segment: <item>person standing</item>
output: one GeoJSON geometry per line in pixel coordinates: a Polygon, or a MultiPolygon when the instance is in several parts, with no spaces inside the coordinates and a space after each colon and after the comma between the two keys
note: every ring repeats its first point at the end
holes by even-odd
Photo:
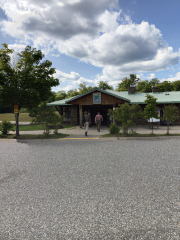
{"type": "Polygon", "coordinates": [[[99,111],[95,117],[95,122],[97,126],[97,131],[100,132],[101,121],[103,121],[103,119],[102,114],[101,116],[99,111]]]}
{"type": "Polygon", "coordinates": [[[87,116],[87,111],[85,111],[84,114],[84,124],[85,132],[85,136],[87,136],[88,131],[90,122],[90,118],[88,114],[87,116]]]}

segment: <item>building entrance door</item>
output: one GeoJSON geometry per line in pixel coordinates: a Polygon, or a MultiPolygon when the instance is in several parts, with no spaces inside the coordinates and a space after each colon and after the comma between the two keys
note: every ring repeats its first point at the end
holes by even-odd
{"type": "Polygon", "coordinates": [[[91,120],[91,125],[95,125],[95,117],[99,111],[100,113],[101,114],[103,118],[103,122],[101,124],[105,126],[109,125],[108,124],[108,120],[109,116],[107,115],[108,111],[108,109],[113,109],[113,106],[111,105],[100,105],[96,106],[92,105],[94,106],[83,106],[83,114],[85,110],[86,111],[87,111],[90,116],[91,120]]]}

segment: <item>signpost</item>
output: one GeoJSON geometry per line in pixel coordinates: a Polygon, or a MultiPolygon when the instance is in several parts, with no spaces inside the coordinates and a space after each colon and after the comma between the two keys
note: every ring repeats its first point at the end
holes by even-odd
{"type": "Polygon", "coordinates": [[[16,118],[16,138],[19,134],[18,127],[18,121],[19,109],[19,105],[18,104],[14,104],[14,111],[16,118]]]}

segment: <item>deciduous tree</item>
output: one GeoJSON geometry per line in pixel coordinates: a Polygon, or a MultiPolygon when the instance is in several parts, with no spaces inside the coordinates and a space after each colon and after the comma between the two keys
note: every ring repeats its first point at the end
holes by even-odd
{"type": "Polygon", "coordinates": [[[157,98],[154,97],[149,94],[146,95],[146,100],[144,101],[146,104],[145,109],[144,107],[145,118],[149,120],[150,120],[151,117],[152,119],[152,135],[153,133],[153,118],[159,119],[158,118],[158,114],[156,104],[157,106],[157,101],[156,103],[157,98]]]}
{"type": "Polygon", "coordinates": [[[117,86],[116,90],[119,91],[127,91],[131,84],[132,85],[136,85],[137,83],[140,79],[135,76],[137,75],[133,74],[130,74],[130,78],[127,78],[127,77],[122,80],[117,86]]]}
{"type": "MultiPolygon", "coordinates": [[[[19,59],[15,67],[12,67],[11,62],[11,55],[13,52],[13,50],[8,48],[8,44],[3,44],[4,49],[0,49],[0,105],[12,107],[14,104],[18,104],[20,110],[22,107],[31,109],[32,108],[39,105],[42,101],[46,101],[50,97],[52,96],[51,91],[51,87],[59,85],[59,80],[53,77],[54,72],[55,74],[55,69],[51,67],[52,63],[48,60],[42,61],[44,56],[40,50],[36,50],[35,48],[31,49],[31,46],[27,46],[24,51],[18,54],[19,59]]],[[[19,135],[18,120],[17,116],[17,122],[16,135],[19,135]]]]}
{"type": "Polygon", "coordinates": [[[169,122],[174,122],[178,117],[179,119],[179,114],[178,107],[177,107],[173,105],[168,105],[164,107],[163,110],[163,117],[166,117],[167,125],[167,135],[169,135],[169,122]]]}
{"type": "Polygon", "coordinates": [[[134,125],[135,125],[135,121],[134,123],[135,118],[139,117],[143,117],[143,113],[140,106],[137,104],[131,105],[131,106],[127,103],[123,103],[125,104],[119,104],[119,107],[118,107],[114,110],[112,112],[114,116],[116,121],[121,122],[122,122],[122,126],[123,134],[126,135],[128,134],[128,128],[134,125]]]}

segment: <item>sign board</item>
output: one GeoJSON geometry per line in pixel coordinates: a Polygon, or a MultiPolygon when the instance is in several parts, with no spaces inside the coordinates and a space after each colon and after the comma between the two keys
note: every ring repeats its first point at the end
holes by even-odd
{"type": "Polygon", "coordinates": [[[97,92],[93,93],[93,104],[101,104],[101,93],[100,92],[97,92]]]}
{"type": "Polygon", "coordinates": [[[19,108],[18,104],[14,104],[14,113],[19,113],[19,108]]]}

